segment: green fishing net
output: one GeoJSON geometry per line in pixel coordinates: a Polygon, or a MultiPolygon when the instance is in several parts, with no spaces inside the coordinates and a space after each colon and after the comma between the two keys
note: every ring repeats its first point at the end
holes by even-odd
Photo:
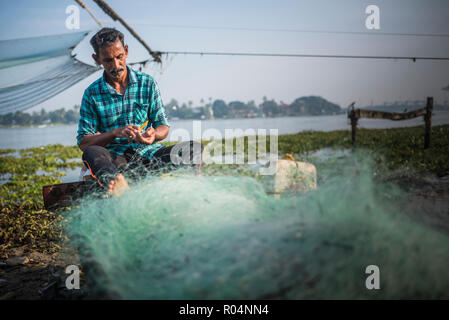
{"type": "Polygon", "coordinates": [[[446,235],[410,220],[397,204],[405,195],[394,185],[374,181],[372,166],[369,159],[352,155],[326,169],[326,179],[320,182],[317,189],[308,192],[288,193],[278,199],[267,194],[261,181],[252,177],[234,176],[202,176],[182,175],[163,177],[149,177],[136,184],[119,198],[85,200],[78,209],[69,212],[66,228],[72,244],[77,247],[86,264],[94,263],[99,267],[88,271],[91,282],[95,287],[123,299],[355,299],[449,298],[449,239],[446,235]],[[366,284],[368,265],[377,265],[380,271],[380,290],[368,290],[366,284]]]}

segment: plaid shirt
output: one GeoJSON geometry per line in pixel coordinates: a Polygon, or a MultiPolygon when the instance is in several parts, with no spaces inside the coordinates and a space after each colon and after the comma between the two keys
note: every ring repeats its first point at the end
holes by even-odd
{"type": "MultiPolygon", "coordinates": [[[[128,66],[129,81],[125,93],[122,95],[106,82],[104,72],[103,76],[90,85],[84,92],[80,109],[80,116],[77,139],[78,147],[84,136],[97,133],[98,132],[103,133],[119,127],[130,125],[136,125],[140,127],[148,120],[147,128],[151,126],[154,128],[163,125],[169,126],[165,113],[159,90],[156,83],[151,76],[144,73],[133,70],[128,66]]],[[[139,144],[135,142],[129,143],[126,138],[116,138],[106,146],[109,151],[119,155],[123,155],[126,149],[130,147],[144,157],[151,158],[154,154],[162,145],[155,142],[151,145],[139,144]]]]}

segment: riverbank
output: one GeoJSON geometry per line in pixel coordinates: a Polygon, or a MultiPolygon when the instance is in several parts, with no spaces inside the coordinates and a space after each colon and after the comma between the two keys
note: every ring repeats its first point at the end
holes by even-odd
{"type": "Polygon", "coordinates": [[[72,122],[74,123],[54,123],[42,124],[24,125],[0,125],[0,128],[4,129],[23,128],[40,128],[55,127],[73,125],[78,123],[72,122]]]}
{"type": "MultiPolygon", "coordinates": [[[[79,263],[77,255],[68,248],[60,223],[62,216],[56,212],[49,212],[43,209],[42,196],[42,186],[60,182],[64,170],[80,168],[82,162],[71,159],[80,159],[81,153],[76,146],[49,145],[50,146],[17,150],[0,150],[0,176],[9,175],[8,182],[0,185],[1,206],[0,211],[0,297],[7,299],[68,298],[82,298],[84,293],[80,293],[76,296],[56,296],[57,277],[65,276],[62,268],[67,265],[79,263]]],[[[416,127],[388,129],[361,129],[358,133],[357,150],[363,151],[373,162],[373,180],[385,183],[392,183],[400,188],[408,195],[397,204],[398,213],[406,215],[417,221],[445,234],[449,234],[449,125],[433,127],[431,148],[424,150],[424,130],[422,126],[416,127]]],[[[318,186],[323,185],[333,177],[341,174],[340,167],[354,152],[350,138],[350,130],[327,132],[306,132],[279,136],[279,157],[290,152],[296,159],[313,163],[317,168],[318,186]]],[[[253,174],[249,171],[239,171],[211,165],[204,167],[204,174],[218,175],[223,174],[230,175],[253,174]]]]}
{"type": "MultiPolygon", "coordinates": [[[[174,142],[180,138],[197,140],[201,139],[212,139],[206,136],[213,132],[215,139],[218,135],[229,138],[242,135],[247,135],[249,131],[263,129],[268,134],[284,135],[310,131],[319,132],[327,132],[339,130],[350,130],[350,123],[345,114],[335,116],[316,116],[268,118],[238,119],[207,120],[197,121],[186,120],[170,121],[170,133],[166,140],[174,142]],[[274,130],[278,133],[271,133],[270,129],[274,130]]],[[[21,149],[44,146],[52,144],[61,144],[65,146],[73,146],[76,142],[77,124],[40,128],[0,128],[0,149],[21,149]]],[[[358,127],[363,129],[384,129],[404,127],[424,126],[422,117],[408,120],[398,121],[375,119],[359,119],[358,127]]],[[[449,111],[435,112],[432,122],[433,126],[445,125],[449,124],[449,111]]]]}

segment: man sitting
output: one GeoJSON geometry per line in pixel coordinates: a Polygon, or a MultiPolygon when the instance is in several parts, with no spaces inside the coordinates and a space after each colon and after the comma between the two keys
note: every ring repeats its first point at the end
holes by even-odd
{"type": "Polygon", "coordinates": [[[120,31],[109,28],[103,28],[93,36],[90,42],[95,52],[92,56],[96,63],[104,67],[103,76],[91,84],[85,91],[82,99],[77,139],[78,145],[83,152],[82,159],[89,169],[91,174],[98,182],[102,186],[114,196],[118,195],[130,187],[122,172],[132,172],[138,175],[163,169],[172,169],[182,165],[186,165],[192,168],[199,174],[201,163],[203,147],[200,143],[192,141],[184,142],[167,147],[155,142],[165,139],[169,132],[169,124],[167,120],[157,84],[152,77],[146,74],[132,69],[125,64],[128,56],[128,46],[124,44],[124,36],[120,31]],[[139,128],[148,122],[143,131],[139,128]]]}

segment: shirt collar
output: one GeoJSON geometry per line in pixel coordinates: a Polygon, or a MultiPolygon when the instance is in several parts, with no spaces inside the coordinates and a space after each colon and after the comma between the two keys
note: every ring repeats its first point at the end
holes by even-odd
{"type": "Polygon", "coordinates": [[[130,85],[134,83],[137,83],[137,77],[135,71],[131,68],[127,66],[129,76],[129,80],[128,85],[130,85]]]}
{"type": "MultiPolygon", "coordinates": [[[[116,93],[114,89],[106,82],[105,77],[105,72],[103,72],[103,77],[102,75],[100,87],[102,92],[104,93],[108,93],[114,94],[116,93]]],[[[128,82],[128,86],[133,85],[131,84],[137,83],[137,78],[134,70],[128,66],[127,65],[127,70],[129,79],[128,82]]]]}

